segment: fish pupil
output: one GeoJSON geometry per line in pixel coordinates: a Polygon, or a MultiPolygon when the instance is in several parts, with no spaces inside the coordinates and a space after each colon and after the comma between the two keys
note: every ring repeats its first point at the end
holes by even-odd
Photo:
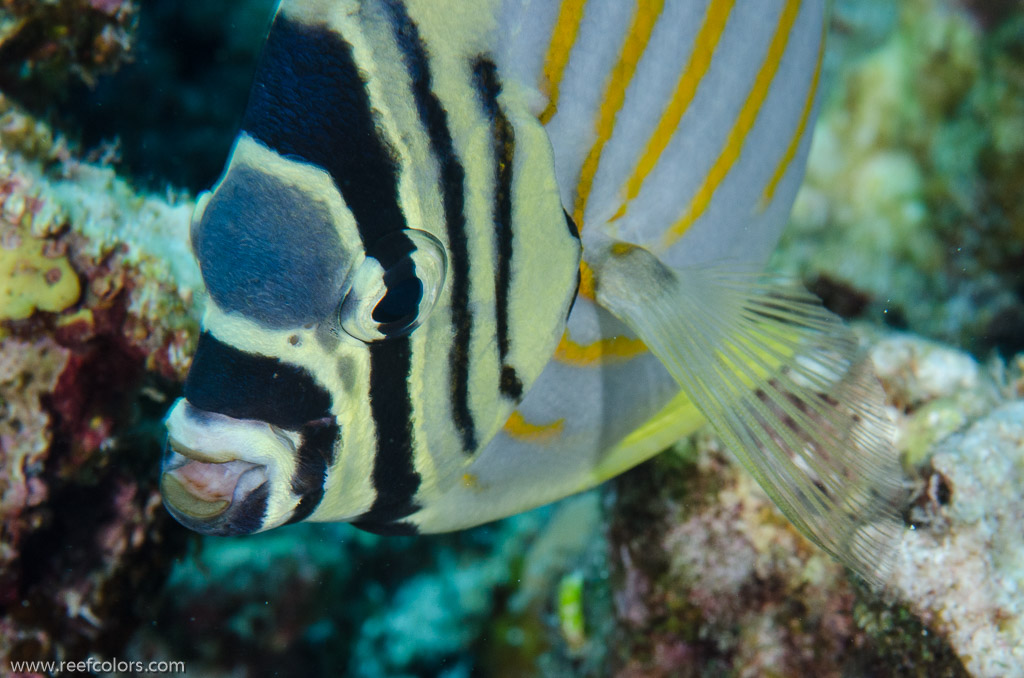
{"type": "Polygon", "coordinates": [[[409,277],[393,285],[389,285],[387,292],[374,308],[372,312],[372,317],[374,321],[383,325],[395,323],[415,316],[423,294],[423,285],[417,277],[409,277]]]}

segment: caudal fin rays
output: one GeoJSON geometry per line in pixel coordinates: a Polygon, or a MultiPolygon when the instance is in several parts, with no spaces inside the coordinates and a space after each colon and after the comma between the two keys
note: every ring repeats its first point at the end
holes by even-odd
{"type": "Polygon", "coordinates": [[[748,470],[793,523],[817,544],[873,583],[881,583],[890,564],[894,543],[902,528],[898,513],[904,500],[900,469],[892,446],[893,426],[885,410],[882,390],[852,332],[808,293],[757,276],[705,269],[673,270],[642,248],[616,244],[589,258],[595,270],[597,300],[631,327],[661,361],[748,470]]]}

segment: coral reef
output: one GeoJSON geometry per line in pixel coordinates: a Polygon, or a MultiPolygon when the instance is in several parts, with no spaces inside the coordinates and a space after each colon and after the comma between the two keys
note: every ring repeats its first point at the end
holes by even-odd
{"type": "Polygon", "coordinates": [[[970,12],[946,0],[906,0],[900,3],[871,2],[839,2],[834,36],[848,60],[838,65],[815,132],[806,179],[796,203],[790,227],[774,260],[775,268],[803,278],[841,313],[869,318],[958,345],[980,355],[995,348],[1010,356],[1024,348],[1024,303],[1021,298],[1024,245],[1024,205],[1018,188],[1024,178],[1024,60],[1018,45],[1024,14],[1018,5],[988,12],[989,3],[966,3],[970,12]],[[871,39],[853,39],[866,33],[871,39]]]}
{"type": "Polygon", "coordinates": [[[35,226],[34,212],[39,209],[35,199],[24,195],[17,176],[8,176],[0,188],[0,192],[4,197],[4,231],[0,237],[0,320],[20,320],[30,317],[36,311],[61,312],[79,300],[81,290],[77,275],[70,265],[59,241],[46,238],[46,233],[33,233],[31,227],[26,227],[26,220],[35,226]]]}
{"type": "Polygon", "coordinates": [[[36,88],[50,93],[66,84],[69,76],[74,75],[92,84],[97,76],[114,70],[130,56],[136,9],[133,0],[3,0],[0,5],[0,85],[6,90],[19,81],[31,81],[36,88]]]}
{"type": "Polygon", "coordinates": [[[871,352],[899,426],[901,450],[918,490],[898,559],[882,595],[851,584],[839,566],[802,539],[747,475],[737,471],[714,437],[704,434],[618,480],[610,534],[615,579],[614,590],[619,637],[619,676],[798,675],[1024,676],[1021,597],[1022,546],[1017,529],[1021,512],[1021,470],[1024,457],[1024,401],[1005,401],[1019,395],[1015,378],[1002,384],[966,354],[902,334],[874,339],[871,352]]]}
{"type": "Polygon", "coordinates": [[[912,515],[916,529],[905,537],[892,587],[915,613],[948,639],[974,677],[1024,675],[1024,563],[1024,546],[1020,538],[1020,520],[1024,512],[1024,470],[1024,401],[1017,400],[1001,406],[966,429],[940,442],[920,474],[921,482],[912,515]]]}
{"type": "MultiPolygon", "coordinates": [[[[876,651],[867,633],[858,627],[853,614],[858,595],[838,566],[802,539],[744,474],[732,466],[715,440],[703,436],[693,447],[630,472],[616,483],[619,494],[610,531],[615,575],[614,593],[618,626],[616,676],[656,676],[871,675],[891,663],[876,651]]],[[[922,665],[923,675],[942,675],[934,665],[922,665]]],[[[946,665],[951,654],[948,650],[939,654],[946,665]]]]}
{"type": "MultiPolygon", "coordinates": [[[[146,659],[178,658],[205,675],[326,675],[339,671],[353,677],[470,675],[519,676],[536,671],[537,655],[550,647],[548,676],[567,675],[590,639],[578,634],[571,641],[561,639],[555,588],[567,575],[597,583],[603,560],[598,497],[593,493],[493,525],[450,535],[416,538],[380,538],[344,525],[302,525],[242,539],[203,539],[200,551],[174,569],[153,624],[133,639],[130,656],[146,659]]],[[[592,672],[599,653],[589,652],[592,672]]]]}
{"type": "Polygon", "coordinates": [[[66,145],[39,122],[5,99],[0,99],[3,135],[0,151],[0,267],[4,272],[0,301],[0,614],[0,660],[82,658],[93,652],[113,653],[119,650],[159,584],[184,536],[163,511],[155,480],[160,448],[158,427],[163,408],[183,375],[197,326],[186,304],[192,294],[173,283],[174,266],[155,258],[131,229],[118,229],[118,224],[155,225],[185,231],[187,208],[137,197],[108,168],[83,164],[72,158],[66,145]],[[103,237],[89,238],[90,230],[104,233],[103,237]]]}

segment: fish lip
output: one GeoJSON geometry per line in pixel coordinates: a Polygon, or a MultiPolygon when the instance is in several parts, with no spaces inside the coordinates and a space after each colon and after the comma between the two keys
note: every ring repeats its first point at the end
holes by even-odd
{"type": "Polygon", "coordinates": [[[171,436],[167,436],[167,446],[169,453],[165,456],[163,467],[164,472],[176,469],[192,461],[215,464],[222,463],[227,463],[241,460],[229,454],[215,455],[207,454],[189,447],[178,441],[171,436]]]}
{"type": "Polygon", "coordinates": [[[238,534],[244,532],[235,528],[232,518],[233,509],[243,504],[249,495],[267,486],[269,479],[267,465],[247,461],[227,454],[214,456],[193,450],[168,436],[160,483],[165,506],[172,516],[187,527],[203,534],[223,535],[238,534]],[[190,479],[175,472],[192,463],[203,465],[238,465],[230,497],[216,498],[201,496],[203,488],[198,488],[190,479]]]}

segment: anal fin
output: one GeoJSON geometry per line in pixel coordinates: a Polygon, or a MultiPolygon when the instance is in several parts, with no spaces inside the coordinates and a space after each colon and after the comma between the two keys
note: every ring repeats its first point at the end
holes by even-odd
{"type": "Polygon", "coordinates": [[[892,445],[894,429],[885,411],[882,390],[852,332],[806,291],[770,281],[764,276],[709,269],[673,270],[646,249],[621,242],[588,249],[585,256],[594,272],[596,300],[634,330],[659,359],[745,467],[792,522],[814,542],[875,585],[884,580],[901,527],[898,515],[905,498],[899,464],[892,445]]]}

